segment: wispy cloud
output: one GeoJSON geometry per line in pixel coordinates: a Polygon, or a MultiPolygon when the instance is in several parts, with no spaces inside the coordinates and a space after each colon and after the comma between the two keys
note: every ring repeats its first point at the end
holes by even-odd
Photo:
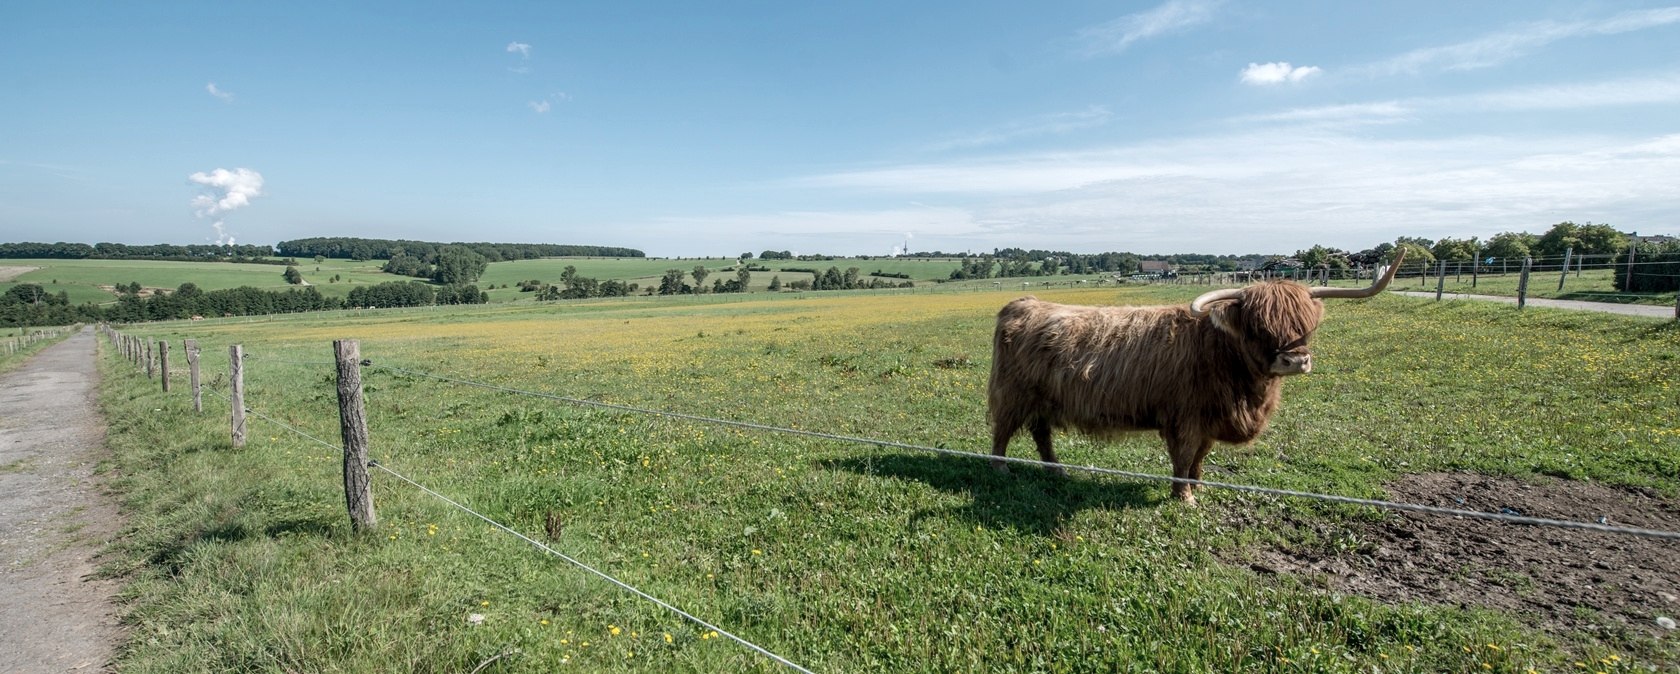
{"type": "Polygon", "coordinates": [[[532,101],[528,101],[527,106],[537,113],[542,114],[549,112],[552,108],[554,103],[568,101],[572,99],[571,95],[564,92],[556,92],[542,99],[532,101]]]}
{"type": "Polygon", "coordinates": [[[1211,21],[1219,4],[1219,0],[1170,0],[1164,4],[1144,12],[1128,15],[1112,21],[1080,30],[1076,37],[1081,46],[1080,51],[1085,57],[1123,51],[1135,42],[1161,35],[1180,31],[1211,21]]]}
{"type": "Polygon", "coordinates": [[[1629,11],[1604,19],[1574,21],[1542,21],[1520,24],[1512,28],[1455,44],[1417,49],[1389,59],[1351,69],[1352,73],[1376,76],[1407,74],[1445,70],[1470,70],[1496,66],[1525,55],[1554,42],[1575,37],[1618,34],[1680,23],[1680,6],[1629,11]]]}
{"type": "Polygon", "coordinates": [[[1564,219],[1588,219],[1636,226],[1643,221],[1669,220],[1680,204],[1671,176],[1680,175],[1680,135],[1645,137],[1484,135],[1388,140],[1303,125],[1124,145],[1086,152],[1003,155],[976,160],[917,164],[811,176],[790,183],[789,187],[833,192],[837,199],[898,198],[942,201],[963,215],[946,216],[947,239],[968,240],[982,246],[1049,245],[1077,250],[1204,251],[1225,253],[1293,250],[1317,243],[1360,248],[1404,234],[1435,237],[1491,234],[1503,230],[1535,230],[1564,219]]]}
{"type": "Polygon", "coordinates": [[[234,98],[234,94],[221,89],[213,82],[206,84],[206,91],[211,95],[225,102],[231,102],[234,98]]]}
{"type": "Polygon", "coordinates": [[[1091,106],[1083,110],[1043,115],[1020,121],[937,142],[926,148],[931,151],[943,151],[996,145],[1019,139],[1067,133],[1104,125],[1111,119],[1112,114],[1106,106],[1091,106]]]}
{"type": "Polygon", "coordinates": [[[506,48],[506,52],[511,53],[516,53],[520,54],[522,59],[529,59],[532,45],[515,41],[509,43],[506,48]]]}
{"type": "Polygon", "coordinates": [[[1596,108],[1656,104],[1680,104],[1680,72],[1598,81],[1517,87],[1494,91],[1450,96],[1420,97],[1383,101],[1296,108],[1282,111],[1239,116],[1232,121],[1240,122],[1297,123],[1324,126],[1340,126],[1389,123],[1419,118],[1426,115],[1492,111],[1511,112],[1596,108]]]}
{"type": "Polygon", "coordinates": [[[1241,73],[1241,81],[1247,84],[1259,86],[1264,86],[1299,82],[1308,77],[1323,72],[1318,66],[1306,66],[1296,67],[1287,62],[1271,62],[1264,64],[1250,63],[1241,73]]]}

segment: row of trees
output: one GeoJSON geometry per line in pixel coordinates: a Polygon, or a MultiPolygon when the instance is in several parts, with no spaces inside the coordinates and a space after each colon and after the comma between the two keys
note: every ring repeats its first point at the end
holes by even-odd
{"type": "Polygon", "coordinates": [[[566,256],[645,258],[643,251],[629,248],[601,246],[516,243],[444,243],[408,240],[371,239],[350,237],[318,237],[284,241],[275,244],[281,255],[300,257],[320,256],[358,260],[390,259],[401,256],[422,260],[436,257],[446,248],[462,248],[472,251],[490,262],[566,256]]]}
{"type": "Polygon", "coordinates": [[[266,245],[212,245],[208,244],[180,245],[173,244],[133,245],[100,242],[93,245],[61,242],[53,243],[20,242],[16,243],[0,243],[0,258],[9,259],[149,259],[191,261],[226,261],[276,263],[276,261],[259,259],[275,255],[273,248],[266,245]]]}
{"type": "Polygon", "coordinates": [[[101,321],[114,323],[184,319],[196,316],[237,316],[288,313],[362,307],[398,307],[440,304],[482,304],[489,300],[487,293],[473,285],[450,285],[435,287],[424,283],[397,281],[353,288],[346,300],[325,297],[313,286],[276,291],[247,287],[206,291],[191,283],[183,283],[175,291],[160,291],[146,298],[132,292],[122,292],[115,303],[104,305],[89,303],[71,305],[65,292],[51,293],[38,284],[17,284],[0,294],[0,326],[11,327],[53,325],[101,321]]]}

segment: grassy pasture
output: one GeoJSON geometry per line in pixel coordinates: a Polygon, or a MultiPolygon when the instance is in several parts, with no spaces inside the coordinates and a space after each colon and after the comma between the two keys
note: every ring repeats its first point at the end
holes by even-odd
{"type": "MultiPolygon", "coordinates": [[[[1531,273],[1529,285],[1529,297],[1603,302],[1673,306],[1676,293],[1624,293],[1614,288],[1612,271],[1608,269],[1590,269],[1579,273],[1569,272],[1561,292],[1558,287],[1560,272],[1555,270],[1531,273]]],[[[1516,297],[1521,274],[1517,270],[1506,274],[1482,274],[1474,280],[1467,271],[1460,279],[1449,264],[1443,290],[1448,293],[1480,294],[1516,297]]],[[[1415,277],[1396,279],[1393,289],[1426,292],[1435,292],[1438,280],[1433,276],[1422,279],[1415,277]]]]}
{"type": "MultiPolygon", "coordinates": [[[[361,339],[374,457],[386,465],[539,539],[551,519],[556,548],[816,671],[1574,671],[1576,660],[1617,672],[1680,664],[1675,644],[1631,632],[1549,635],[1525,625],[1524,616],[1329,594],[1304,577],[1261,575],[1228,561],[1259,545],[1338,548],[1337,526],[1378,516],[1363,510],[1210,491],[1198,510],[1170,504],[1165,486],[1079,475],[1060,481],[1026,468],[1001,477],[980,461],[676,421],[460,387],[385,368],[419,370],[592,400],[973,451],[985,451],[984,395],[992,316],[1013,293],[838,293],[507,305],[368,315],[322,314],[237,322],[136,325],[132,334],[203,343],[207,382],[226,372],[226,345],[246,345],[248,407],[337,443],[330,339],[361,339]],[[1230,526],[1237,512],[1278,527],[1230,526]]],[[[242,671],[465,672],[504,652],[486,671],[780,671],[779,667],[376,472],[377,535],[352,537],[345,520],[337,452],[254,418],[247,448],[226,449],[226,400],[207,396],[207,415],[194,416],[182,386],[166,396],[106,350],[104,392],[116,473],[134,520],[110,571],[131,574],[125,672],[242,671]]],[[[1291,380],[1274,427],[1252,447],[1215,449],[1220,480],[1380,498],[1384,481],[1402,472],[1460,470],[1515,476],[1555,475],[1680,494],[1680,414],[1675,405],[1680,333],[1671,322],[1389,297],[1333,304],[1316,342],[1314,374],[1291,380]]],[[[1065,461],[1166,474],[1160,441],[1144,435],[1105,443],[1073,437],[1060,440],[1065,461]]],[[[1033,292],[1058,302],[1101,303],[1183,302],[1201,288],[1158,286],[1033,292]]],[[[1011,453],[1033,455],[1023,438],[1011,453]]]]}
{"type": "MultiPolygon", "coordinates": [[[[66,291],[72,304],[114,302],[117,298],[115,292],[99,287],[138,282],[145,288],[160,288],[172,291],[183,283],[192,282],[205,291],[249,286],[270,290],[293,288],[282,279],[285,267],[280,265],[166,261],[86,259],[80,260],[43,259],[39,260],[5,260],[5,266],[38,267],[0,285],[0,292],[18,283],[33,283],[41,285],[49,292],[66,291]]],[[[356,283],[373,283],[406,279],[379,271],[382,261],[325,260],[317,266],[311,259],[300,260],[299,269],[305,280],[329,297],[344,297],[356,283]],[[334,274],[343,276],[338,284],[328,282],[334,274]]]]}

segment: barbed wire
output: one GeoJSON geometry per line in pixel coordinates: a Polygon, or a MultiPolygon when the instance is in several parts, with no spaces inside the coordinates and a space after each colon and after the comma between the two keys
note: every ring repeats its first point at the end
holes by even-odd
{"type": "Polygon", "coordinates": [[[549,399],[577,405],[770,432],[940,454],[944,455],[1056,469],[1074,470],[1139,480],[1203,486],[1266,495],[1299,498],[1401,511],[1611,533],[1669,540],[1680,540],[1680,532],[1669,531],[1448,508],[1232,483],[1185,478],[1080,464],[1055,463],[1016,457],[1000,456],[878,439],[788,428],[610,403],[526,390],[383,365],[374,363],[371,368],[430,378],[512,394],[549,399]]]}
{"type": "Polygon", "coordinates": [[[704,628],[736,642],[790,669],[811,674],[810,670],[730,632],[676,607],[590,566],[520,532],[504,525],[427,487],[395,471],[378,461],[370,461],[369,465],[395,477],[475,517],[579,568],[676,614],[704,628]]]}
{"type": "MultiPolygon", "coordinates": [[[[721,636],[731,640],[793,670],[811,674],[809,670],[773,652],[647,593],[474,510],[392,469],[379,460],[369,460],[368,466],[384,472],[442,501],[573,565],[608,582],[651,602],[721,636]]],[[[245,412],[342,454],[343,448],[247,406],[245,412]]]]}

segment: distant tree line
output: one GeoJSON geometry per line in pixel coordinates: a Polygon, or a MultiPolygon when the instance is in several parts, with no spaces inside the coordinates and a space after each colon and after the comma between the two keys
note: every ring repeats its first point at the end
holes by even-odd
{"type": "Polygon", "coordinates": [[[422,257],[412,256],[404,252],[390,258],[381,269],[388,273],[425,278],[441,284],[449,285],[476,282],[487,268],[489,260],[477,252],[465,246],[444,246],[422,257]]]}
{"type": "Polygon", "coordinates": [[[314,286],[275,291],[250,287],[205,291],[192,283],[183,283],[175,291],[160,291],[143,298],[139,283],[118,284],[119,296],[115,303],[103,305],[88,303],[72,306],[65,292],[51,293],[38,284],[17,284],[0,294],[0,326],[9,327],[58,325],[101,321],[115,323],[207,317],[261,315],[365,307],[387,308],[441,304],[481,304],[488,301],[488,294],[473,285],[449,285],[437,287],[422,283],[397,281],[353,288],[345,301],[323,296],[314,286]]]}
{"type": "Polygon", "coordinates": [[[53,243],[19,242],[15,243],[0,243],[0,258],[9,259],[136,259],[186,261],[221,261],[253,263],[284,264],[277,260],[265,259],[274,255],[274,249],[266,245],[220,245],[204,244],[182,245],[170,244],[134,245],[101,242],[93,245],[61,242],[53,243]]]}
{"type": "Polygon", "coordinates": [[[493,262],[566,256],[645,258],[643,251],[629,248],[600,246],[548,244],[499,243],[443,243],[407,240],[370,239],[347,237],[318,237],[278,242],[276,246],[281,255],[300,257],[320,256],[358,260],[391,259],[402,255],[417,260],[435,258],[446,248],[464,248],[482,256],[487,262],[493,262]]]}

